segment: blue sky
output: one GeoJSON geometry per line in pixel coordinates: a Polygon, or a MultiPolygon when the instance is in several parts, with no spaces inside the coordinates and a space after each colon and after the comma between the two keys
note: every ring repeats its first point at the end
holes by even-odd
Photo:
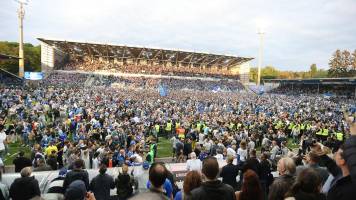
{"type": "MultiPolygon", "coordinates": [[[[336,49],[345,49],[352,50],[356,49],[356,0],[242,0],[31,0],[26,7],[26,14],[24,23],[25,33],[25,42],[38,44],[37,37],[92,42],[109,43],[185,50],[252,57],[258,57],[258,50],[259,42],[257,32],[258,26],[263,26],[265,31],[264,56],[263,65],[271,65],[283,70],[307,70],[312,63],[316,63],[318,67],[327,68],[328,60],[336,49]]],[[[17,3],[12,0],[0,0],[0,40],[18,41],[17,3]]],[[[256,58],[251,65],[257,65],[256,58]]]]}

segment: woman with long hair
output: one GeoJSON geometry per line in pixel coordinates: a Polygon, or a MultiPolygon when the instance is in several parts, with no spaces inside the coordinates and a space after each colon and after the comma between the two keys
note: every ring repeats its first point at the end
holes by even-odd
{"type": "Polygon", "coordinates": [[[263,191],[257,174],[252,170],[249,169],[244,173],[243,178],[243,183],[241,189],[241,191],[237,191],[235,194],[236,196],[236,200],[252,200],[250,199],[257,200],[262,200],[263,198],[263,191]]]}
{"type": "Polygon", "coordinates": [[[296,181],[288,192],[287,192],[285,200],[324,200],[326,199],[325,195],[320,192],[322,187],[322,183],[320,177],[317,172],[313,169],[311,168],[307,168],[300,172],[298,176],[297,177],[296,181]]]}
{"type": "Polygon", "coordinates": [[[189,171],[185,177],[184,180],[183,186],[183,190],[178,192],[175,197],[174,200],[181,200],[188,199],[189,195],[190,197],[190,192],[194,189],[200,187],[202,180],[201,174],[197,171],[189,171]]]}

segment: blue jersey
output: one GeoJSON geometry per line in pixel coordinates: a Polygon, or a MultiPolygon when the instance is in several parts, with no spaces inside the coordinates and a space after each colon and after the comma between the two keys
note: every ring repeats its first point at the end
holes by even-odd
{"type": "MultiPolygon", "coordinates": [[[[165,191],[164,191],[168,198],[170,198],[172,194],[173,190],[173,188],[171,182],[170,183],[169,179],[166,179],[164,183],[163,188],[165,191]]],[[[149,189],[151,185],[150,181],[148,181],[146,185],[147,189],[149,189]]]]}

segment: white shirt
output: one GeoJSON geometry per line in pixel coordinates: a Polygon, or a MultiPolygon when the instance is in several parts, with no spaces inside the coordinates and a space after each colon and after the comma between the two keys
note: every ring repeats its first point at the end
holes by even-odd
{"type": "Polygon", "coordinates": [[[93,159],[92,168],[94,169],[98,169],[99,167],[99,162],[97,158],[95,158],[93,159]]]}
{"type": "Polygon", "coordinates": [[[247,158],[247,150],[246,149],[244,150],[240,148],[239,148],[237,152],[238,155],[240,155],[240,161],[245,162],[247,158]]]}
{"type": "Polygon", "coordinates": [[[199,136],[199,142],[201,145],[204,141],[204,139],[205,135],[202,133],[200,133],[199,136]]]}
{"type": "Polygon", "coordinates": [[[5,150],[5,146],[4,141],[6,141],[7,134],[6,136],[5,132],[1,132],[0,135],[0,151],[1,151],[5,150]]]}
{"type": "Polygon", "coordinates": [[[231,156],[235,157],[236,155],[236,151],[230,147],[228,148],[227,149],[227,156],[231,156]]]}
{"type": "Polygon", "coordinates": [[[248,147],[250,150],[255,149],[255,142],[251,140],[248,144],[248,147]]]}
{"type": "Polygon", "coordinates": [[[215,158],[218,160],[216,161],[222,161],[223,159],[223,155],[222,154],[218,154],[216,156],[215,154],[215,158]]]}
{"type": "Polygon", "coordinates": [[[202,164],[200,160],[198,159],[190,159],[188,160],[187,161],[187,170],[190,171],[196,170],[197,171],[201,171],[202,167],[202,164]]]}

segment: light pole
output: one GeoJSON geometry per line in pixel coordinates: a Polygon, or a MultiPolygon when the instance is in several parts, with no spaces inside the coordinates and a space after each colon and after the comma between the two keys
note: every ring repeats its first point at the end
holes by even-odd
{"type": "Polygon", "coordinates": [[[258,69],[257,85],[258,87],[260,86],[261,72],[262,61],[263,53],[263,41],[265,32],[260,28],[259,27],[257,34],[259,35],[260,43],[259,48],[259,52],[258,69]]]}
{"type": "Polygon", "coordinates": [[[23,78],[24,76],[24,58],[23,41],[23,21],[25,13],[24,9],[24,5],[27,5],[28,1],[29,0],[22,1],[18,0],[14,0],[19,3],[20,6],[18,10],[19,26],[19,31],[20,35],[19,42],[19,77],[23,78]]]}

